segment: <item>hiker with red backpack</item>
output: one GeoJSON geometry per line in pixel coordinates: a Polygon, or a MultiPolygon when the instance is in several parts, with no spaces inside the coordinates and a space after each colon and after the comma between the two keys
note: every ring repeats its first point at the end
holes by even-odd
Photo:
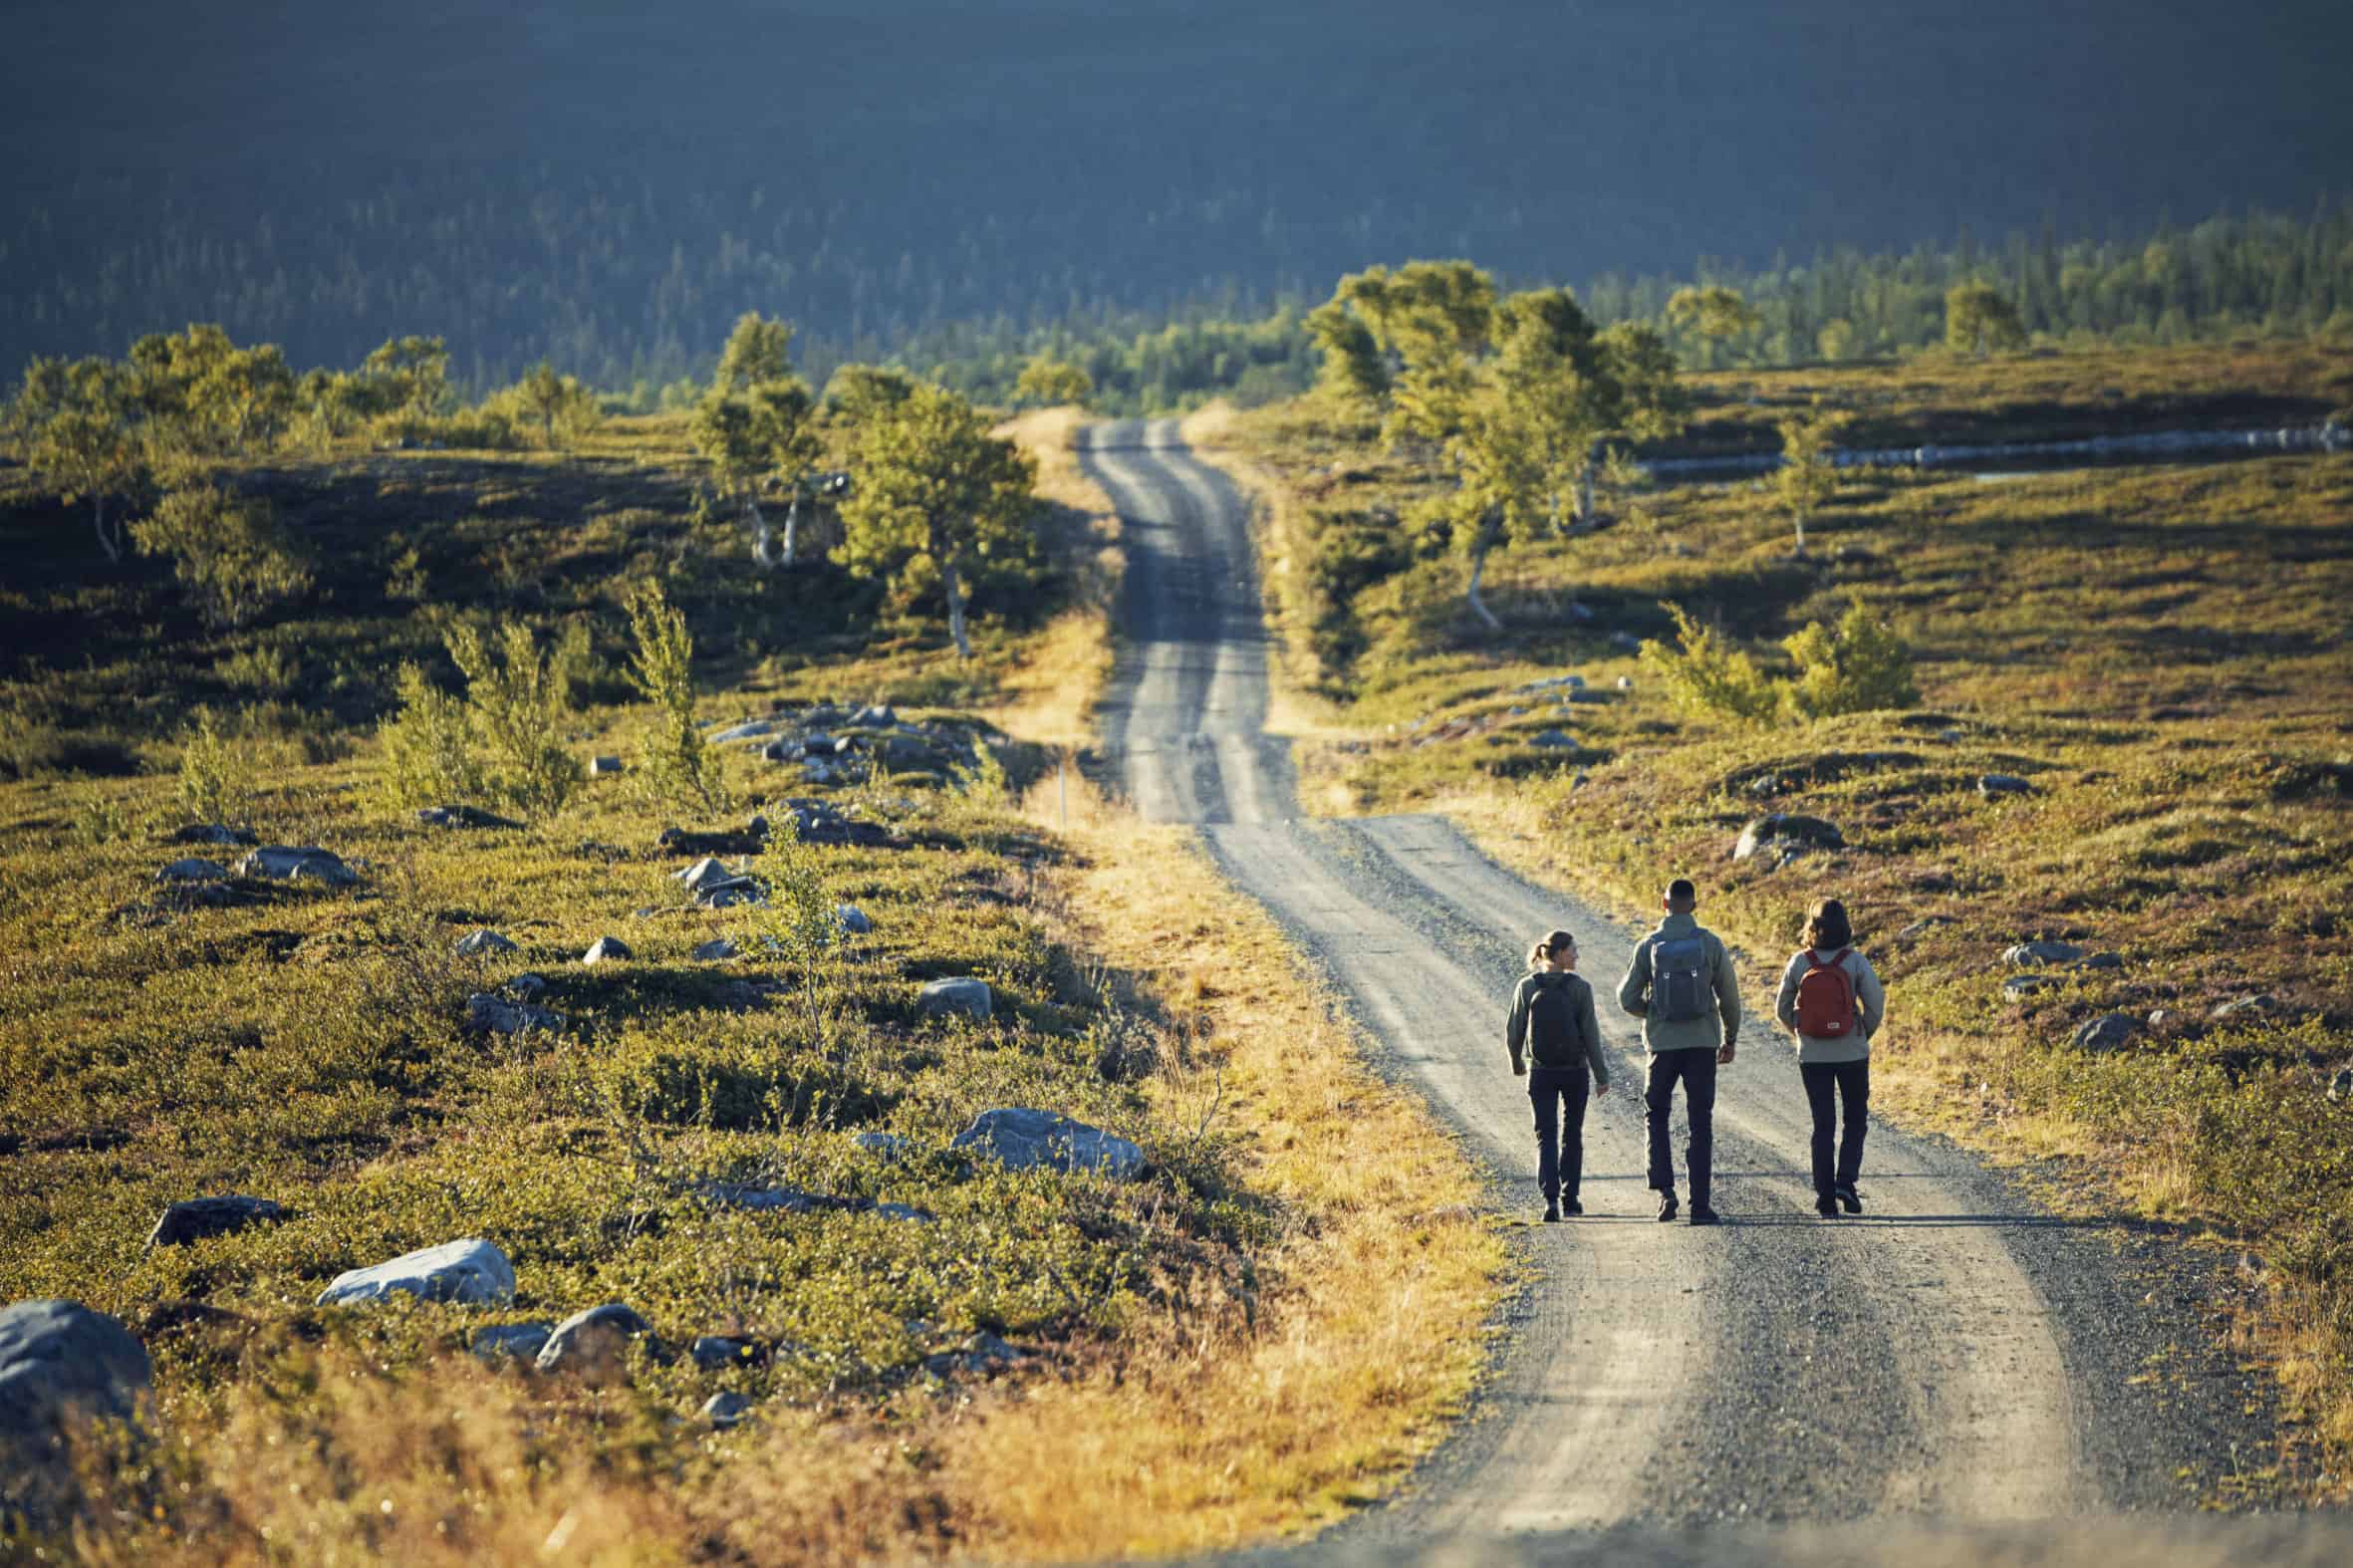
{"type": "Polygon", "coordinates": [[[1885,1016],[1885,990],[1869,962],[1854,946],[1850,918],[1841,901],[1828,898],[1812,906],[1802,931],[1803,948],[1791,957],[1782,977],[1775,1004],[1775,1017],[1797,1037],[1801,1074],[1812,1117],[1811,1158],[1818,1213],[1827,1219],[1862,1211],[1857,1185],[1868,1121],[1869,1043],[1885,1016]],[[1839,1105],[1843,1103],[1844,1125],[1836,1140],[1836,1159],[1833,1165],[1834,1126],[1839,1105]]]}
{"type": "Polygon", "coordinates": [[[1684,1087],[1690,1136],[1687,1155],[1692,1200],[1689,1223],[1707,1226],[1718,1222],[1709,1200],[1712,1155],[1712,1116],[1718,1067],[1732,1064],[1742,1012],[1731,958],[1721,939],[1696,922],[1697,890],[1689,879],[1677,878],[1667,887],[1662,923],[1637,944],[1617,996],[1623,1011],[1642,1019],[1648,1063],[1646,1090],[1650,1186],[1660,1193],[1659,1221],[1673,1221],[1678,1212],[1670,1139],[1670,1120],[1677,1084],[1684,1087]]]}
{"type": "Polygon", "coordinates": [[[1589,983],[1574,973],[1576,950],[1573,935],[1557,928],[1532,946],[1528,972],[1516,987],[1506,1025],[1506,1041],[1514,1076],[1528,1076],[1538,1150],[1538,1181],[1545,1198],[1544,1222],[1558,1222],[1565,1214],[1581,1214],[1582,1127],[1590,1094],[1607,1095],[1610,1080],[1589,983]]]}

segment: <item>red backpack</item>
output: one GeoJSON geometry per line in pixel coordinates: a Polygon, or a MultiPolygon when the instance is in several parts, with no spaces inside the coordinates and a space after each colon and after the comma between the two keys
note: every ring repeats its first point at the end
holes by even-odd
{"type": "Polygon", "coordinates": [[[1841,962],[1851,948],[1842,948],[1827,961],[1817,958],[1811,948],[1802,952],[1808,966],[1796,989],[1796,1029],[1800,1034],[1817,1039],[1845,1039],[1861,1027],[1851,978],[1841,962]]]}

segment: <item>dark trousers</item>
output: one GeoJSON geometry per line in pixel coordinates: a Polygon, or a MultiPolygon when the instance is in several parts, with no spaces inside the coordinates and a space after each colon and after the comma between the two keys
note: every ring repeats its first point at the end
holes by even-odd
{"type": "Polygon", "coordinates": [[[1529,1094],[1532,1104],[1537,1148],[1538,1183],[1548,1201],[1576,1202],[1582,1176],[1582,1132],[1590,1091],[1590,1075],[1586,1068],[1551,1068],[1532,1064],[1529,1071],[1529,1094]]]}
{"type": "Polygon", "coordinates": [[[1812,1116],[1811,1156],[1813,1180],[1819,1196],[1828,1196],[1835,1186],[1853,1186],[1857,1182],[1868,1125],[1869,1063],[1867,1059],[1836,1063],[1801,1063],[1800,1071],[1812,1116]],[[1836,1139],[1836,1163],[1833,1167],[1834,1097],[1844,1102],[1844,1134],[1836,1139]]]}
{"type": "Polygon", "coordinates": [[[1717,1064],[1715,1049],[1680,1049],[1661,1052],[1649,1058],[1646,1091],[1650,1187],[1668,1193],[1676,1188],[1669,1126],[1675,1090],[1679,1080],[1684,1087],[1690,1135],[1687,1158],[1693,1206],[1707,1207],[1712,1160],[1712,1112],[1715,1095],[1717,1064]]]}

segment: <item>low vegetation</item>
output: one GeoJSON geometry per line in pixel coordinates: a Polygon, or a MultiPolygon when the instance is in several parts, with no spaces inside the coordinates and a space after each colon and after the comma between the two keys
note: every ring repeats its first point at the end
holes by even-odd
{"type": "MultiPolygon", "coordinates": [[[[2339,607],[2353,593],[2353,459],[2342,455],[2031,475],[1848,469],[1812,504],[1806,556],[1791,553],[1787,505],[1768,483],[1605,490],[1605,526],[1583,538],[1534,538],[1491,559],[1485,593],[1499,633],[1463,612],[1461,562],[1412,524],[1417,501],[1447,482],[1432,465],[1380,450],[1363,418],[1311,399],[1194,425],[1260,494],[1270,602],[1287,638],[1305,792],[1322,810],[1443,809],[1462,817],[1498,855],[1632,917],[1671,875],[1701,880],[1707,917],[1744,946],[1753,987],[1772,974],[1804,908],[1835,893],[1891,982],[1894,1025],[1876,1055],[1882,1092],[1910,1120],[1941,1127],[2057,1181],[2054,1201],[2125,1208],[2247,1257],[2244,1319],[2225,1327],[2279,1374],[2289,1446],[2265,1461],[2265,1482],[2339,1495],[2353,1470],[2353,758],[2344,751],[2353,658],[2339,607]],[[1743,825],[1773,811],[1833,824],[1845,847],[1730,858],[1743,825]],[[2082,949],[2041,968],[2003,954],[2035,938],[2082,949]]],[[[1853,420],[1846,439],[2029,430],[2042,419],[2086,434],[2179,418],[2185,406],[2325,408],[2353,401],[2343,361],[2245,347],[1701,378],[1693,437],[1769,436],[1775,403],[1853,420]]]]}

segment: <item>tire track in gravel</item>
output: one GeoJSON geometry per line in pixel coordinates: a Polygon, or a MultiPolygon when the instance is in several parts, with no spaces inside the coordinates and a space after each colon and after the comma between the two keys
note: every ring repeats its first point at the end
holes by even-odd
{"type": "Polygon", "coordinates": [[[1079,461],[1119,505],[1130,550],[1121,657],[1103,720],[1110,762],[1146,820],[1194,824],[1229,881],[1263,905],[1322,964],[1383,1051],[1383,1069],[1414,1084],[1486,1166],[1512,1206],[1533,1204],[1528,1103],[1500,1048],[1500,1018],[1527,939],[1554,924],[1576,932],[1612,1051],[1614,1089],[1588,1115],[1585,1218],[1528,1235],[1532,1280],[1509,1309],[1506,1341],[1475,1416],[1422,1466],[1402,1497],[1346,1526],[1343,1539],[1400,1540],[1652,1522],[1833,1520],[1893,1512],[1977,1520],[2036,1518],[2180,1500],[2171,1476],[2195,1434],[2168,1433],[2122,1395],[2140,1339],[2114,1332],[2134,1286],[2101,1263],[2099,1245],[2035,1215],[1963,1155],[1874,1128],[1864,1220],[1826,1223],[1813,1214],[1803,1095],[1790,1051],[1759,1025],[1743,1029],[1741,1058],[1720,1076],[1715,1230],[1656,1224],[1645,1185],[1639,1026],[1614,1008],[1614,988],[1638,933],[1495,867],[1441,817],[1408,816],[1316,824],[1297,814],[1287,745],[1264,734],[1269,656],[1245,507],[1224,476],[1189,456],[1171,421],[1120,421],[1084,431],[1079,461]]]}

